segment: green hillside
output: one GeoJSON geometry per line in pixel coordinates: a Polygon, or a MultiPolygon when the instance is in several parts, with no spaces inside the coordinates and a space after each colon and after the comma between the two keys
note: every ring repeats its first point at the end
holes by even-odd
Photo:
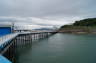
{"type": "Polygon", "coordinates": [[[75,32],[73,31],[77,32],[75,31],[79,32],[77,31],[82,32],[93,32],[94,31],[95,33],[96,29],[96,18],[90,18],[81,20],[77,21],[74,21],[76,22],[70,25],[65,25],[61,26],[60,31],[66,32],[64,31],[69,32],[75,32]]]}

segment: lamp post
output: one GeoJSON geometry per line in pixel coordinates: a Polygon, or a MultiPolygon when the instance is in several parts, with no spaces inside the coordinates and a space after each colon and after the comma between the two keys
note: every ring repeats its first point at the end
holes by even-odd
{"type": "Polygon", "coordinates": [[[12,33],[14,33],[14,22],[12,22],[12,33]]]}

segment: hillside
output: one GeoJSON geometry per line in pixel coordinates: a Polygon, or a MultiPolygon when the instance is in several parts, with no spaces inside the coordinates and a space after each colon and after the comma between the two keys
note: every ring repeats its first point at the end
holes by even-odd
{"type": "Polygon", "coordinates": [[[78,21],[74,21],[76,22],[70,25],[67,25],[61,26],[60,30],[58,31],[61,32],[74,33],[90,33],[88,32],[92,33],[96,33],[96,18],[87,18],[89,19],[85,19],[78,21]]]}

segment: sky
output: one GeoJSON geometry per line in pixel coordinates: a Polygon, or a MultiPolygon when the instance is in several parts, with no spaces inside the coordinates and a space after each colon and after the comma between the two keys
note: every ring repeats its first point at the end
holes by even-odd
{"type": "Polygon", "coordinates": [[[31,26],[31,28],[49,27],[53,27],[55,26],[59,27],[66,24],[70,24],[74,22],[75,21],[87,18],[95,18],[96,16],[96,0],[0,0],[0,23],[7,22],[7,23],[14,22],[16,26],[17,25],[22,27],[23,26],[31,26]]]}

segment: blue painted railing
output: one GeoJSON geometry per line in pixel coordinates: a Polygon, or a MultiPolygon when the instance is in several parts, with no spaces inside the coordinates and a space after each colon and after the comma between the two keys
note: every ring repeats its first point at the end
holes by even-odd
{"type": "Polygon", "coordinates": [[[0,56],[0,63],[12,63],[12,62],[8,60],[8,59],[1,55],[0,56]]]}

